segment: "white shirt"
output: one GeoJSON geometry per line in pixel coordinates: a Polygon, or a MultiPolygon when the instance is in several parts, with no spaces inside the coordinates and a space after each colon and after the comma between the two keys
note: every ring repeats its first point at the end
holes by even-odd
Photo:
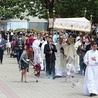
{"type": "Polygon", "coordinates": [[[0,42],[1,44],[1,40],[2,40],[0,37],[0,42]]]}

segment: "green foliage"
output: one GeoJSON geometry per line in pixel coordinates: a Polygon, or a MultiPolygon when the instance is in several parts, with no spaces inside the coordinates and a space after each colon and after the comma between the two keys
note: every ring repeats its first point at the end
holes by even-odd
{"type": "Polygon", "coordinates": [[[39,35],[41,32],[41,30],[36,30],[36,31],[39,35]]]}
{"type": "Polygon", "coordinates": [[[26,28],[18,28],[14,30],[14,33],[20,32],[24,29],[24,31],[27,30],[26,28]]]}
{"type": "Polygon", "coordinates": [[[85,8],[87,10],[86,14],[86,18],[90,19],[90,15],[92,14],[93,16],[93,20],[96,21],[98,17],[98,0],[0,0],[0,17],[2,20],[6,20],[17,17],[21,19],[25,19],[29,21],[30,20],[26,17],[29,15],[31,15],[33,17],[38,16],[39,18],[43,18],[47,19],[48,17],[54,17],[53,14],[53,10],[54,8],[56,12],[55,13],[55,17],[59,17],[63,18],[70,17],[82,17],[84,16],[84,12],[85,8]],[[47,8],[49,11],[49,16],[47,14],[47,8]],[[25,15],[22,13],[26,12],[26,15],[25,15]],[[31,2],[33,3],[30,3],[31,2]]]}

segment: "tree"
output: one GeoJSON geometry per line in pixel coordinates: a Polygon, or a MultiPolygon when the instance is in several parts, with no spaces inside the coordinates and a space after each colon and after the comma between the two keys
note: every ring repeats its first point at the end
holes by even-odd
{"type": "Polygon", "coordinates": [[[49,12],[49,17],[52,18],[53,16],[53,9],[55,9],[55,17],[59,17],[63,18],[70,17],[83,17],[84,15],[84,10],[86,9],[87,13],[86,11],[86,18],[90,19],[90,15],[92,14],[93,15],[93,19],[95,22],[98,16],[98,0],[0,0],[0,18],[3,19],[9,19],[17,17],[21,19],[26,19],[28,20],[27,16],[31,15],[33,17],[38,16],[39,18],[43,18],[47,19],[47,9],[49,12]],[[25,16],[24,14],[25,12],[25,16]]]}
{"type": "Polygon", "coordinates": [[[28,9],[30,5],[30,1],[32,0],[1,0],[0,3],[0,14],[1,12],[0,17],[3,21],[4,20],[14,18],[16,17],[22,19],[26,18],[26,17],[28,14],[27,12],[26,15],[26,16],[22,13],[26,13],[24,12],[27,11],[27,7],[28,9]]]}

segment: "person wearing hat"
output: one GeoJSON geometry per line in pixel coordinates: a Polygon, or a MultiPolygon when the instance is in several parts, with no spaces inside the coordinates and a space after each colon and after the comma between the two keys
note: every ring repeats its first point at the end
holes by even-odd
{"type": "Polygon", "coordinates": [[[57,52],[56,55],[56,60],[55,69],[55,73],[56,77],[62,77],[66,71],[66,56],[64,54],[64,47],[65,45],[63,43],[63,36],[60,35],[58,39],[58,43],[56,45],[57,52]]]}
{"type": "Polygon", "coordinates": [[[91,49],[88,51],[86,53],[84,57],[84,63],[87,65],[85,73],[84,84],[84,93],[85,95],[89,95],[90,97],[95,96],[97,96],[98,92],[98,56],[97,43],[95,42],[94,41],[91,45],[91,49]]]}

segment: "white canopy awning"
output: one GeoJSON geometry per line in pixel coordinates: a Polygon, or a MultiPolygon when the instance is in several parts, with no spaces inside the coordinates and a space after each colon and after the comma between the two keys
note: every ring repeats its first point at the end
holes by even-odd
{"type": "Polygon", "coordinates": [[[58,18],[54,19],[54,23],[53,24],[53,19],[51,19],[53,18],[49,19],[49,28],[63,29],[70,30],[81,31],[86,32],[90,32],[91,30],[91,22],[84,17],[80,18],[58,18]]]}

